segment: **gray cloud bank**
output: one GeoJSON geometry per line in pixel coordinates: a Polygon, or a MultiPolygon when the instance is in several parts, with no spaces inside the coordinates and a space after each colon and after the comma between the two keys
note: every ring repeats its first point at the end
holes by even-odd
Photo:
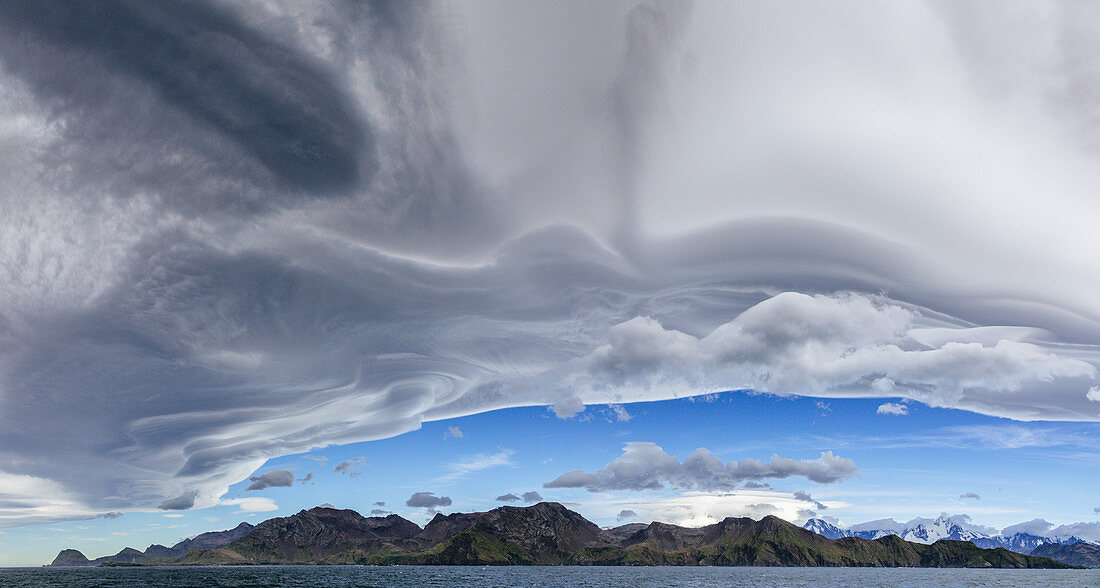
{"type": "MultiPolygon", "coordinates": [[[[859,472],[852,460],[824,452],[819,458],[812,460],[795,460],[774,455],[767,463],[754,459],[744,459],[723,464],[722,460],[705,449],[697,449],[681,462],[652,442],[631,442],[625,444],[623,454],[597,472],[572,471],[544,484],[545,488],[584,488],[594,492],[609,490],[659,490],[671,487],[688,490],[731,490],[745,480],[781,479],[798,475],[821,484],[832,483],[855,476],[859,472]]],[[[795,498],[813,502],[808,494],[800,491],[795,498]]]]}
{"type": "MultiPolygon", "coordinates": [[[[1,508],[0,527],[91,516],[104,512],[205,507],[272,457],[400,434],[435,420],[506,407],[554,404],[564,416],[586,403],[621,403],[748,388],[780,394],[898,398],[1017,419],[1098,420],[1100,286],[1095,197],[1099,69],[1088,48],[1100,34],[1088,3],[1052,4],[1038,16],[920,2],[877,7],[872,32],[862,10],[707,2],[665,13],[660,4],[475,4],[302,2],[290,13],[260,2],[164,4],[116,0],[55,10],[55,3],[7,3],[0,7],[0,475],[6,499],[50,508],[1,508]]],[[[758,473],[701,457],[697,484],[785,469],[787,461],[760,463],[758,473]]]]}

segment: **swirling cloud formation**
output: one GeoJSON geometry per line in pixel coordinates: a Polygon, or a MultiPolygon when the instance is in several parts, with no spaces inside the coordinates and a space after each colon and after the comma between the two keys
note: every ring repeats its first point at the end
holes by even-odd
{"type": "Polygon", "coordinates": [[[1022,4],[1019,11],[919,2],[824,7],[783,4],[606,2],[586,4],[196,1],[181,4],[110,0],[60,8],[53,1],[0,5],[0,477],[4,483],[0,527],[129,510],[206,507],[273,456],[401,434],[427,421],[511,406],[554,404],[563,417],[592,402],[630,402],[744,388],[783,394],[901,398],[1018,419],[1098,420],[1096,371],[1100,338],[1097,130],[1099,118],[1096,7],[1085,3],[1022,4]]]}

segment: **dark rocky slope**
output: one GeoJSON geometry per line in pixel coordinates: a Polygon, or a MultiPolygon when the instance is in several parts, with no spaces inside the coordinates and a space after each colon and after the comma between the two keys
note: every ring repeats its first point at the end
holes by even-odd
{"type": "Polygon", "coordinates": [[[1051,558],[1068,564],[1100,569],[1100,546],[1082,542],[1067,545],[1051,543],[1037,546],[1031,555],[1051,558]]]}

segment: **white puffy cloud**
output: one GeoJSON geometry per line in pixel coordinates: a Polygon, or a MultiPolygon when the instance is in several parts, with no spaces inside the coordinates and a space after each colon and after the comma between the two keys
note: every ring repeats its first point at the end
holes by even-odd
{"type": "Polygon", "coordinates": [[[879,414],[901,416],[908,415],[909,409],[906,405],[898,403],[885,403],[877,406],[876,413],[879,414]]]}
{"type": "MultiPolygon", "coordinates": [[[[960,407],[1008,415],[1007,404],[1035,394],[1026,389],[1060,379],[1094,378],[1097,368],[1081,359],[1060,356],[1037,345],[1003,338],[990,340],[987,334],[965,333],[964,342],[948,341],[928,346],[926,331],[917,327],[918,312],[884,299],[862,295],[814,296],[788,292],[763,300],[701,338],[668,328],[649,317],[637,317],[610,328],[607,343],[589,355],[590,370],[574,383],[593,397],[612,387],[643,395],[645,391],[741,389],[816,396],[878,396],[884,391],[938,406],[960,407]]],[[[896,408],[879,409],[896,415],[896,408]]]]}
{"type": "Polygon", "coordinates": [[[666,453],[662,448],[651,442],[631,442],[625,444],[623,454],[597,472],[572,471],[544,484],[545,488],[585,488],[591,491],[620,490],[659,490],[671,487],[683,489],[730,490],[746,480],[779,479],[795,476],[801,476],[818,483],[828,484],[855,476],[858,472],[853,460],[836,456],[831,452],[823,452],[818,459],[800,461],[773,455],[768,463],[749,458],[723,464],[722,460],[705,449],[697,449],[681,462],[673,455],[666,453]]]}

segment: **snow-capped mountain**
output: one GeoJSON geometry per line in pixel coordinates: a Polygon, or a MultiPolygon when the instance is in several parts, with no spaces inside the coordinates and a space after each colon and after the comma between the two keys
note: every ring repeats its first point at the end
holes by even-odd
{"type": "Polygon", "coordinates": [[[818,534],[830,539],[837,539],[850,536],[850,531],[839,527],[821,519],[811,518],[805,523],[804,528],[818,534]]]}
{"type": "Polygon", "coordinates": [[[897,535],[907,541],[926,544],[930,544],[941,539],[969,541],[982,548],[993,548],[1002,547],[1018,553],[1029,554],[1040,545],[1048,543],[1071,544],[1083,541],[1073,536],[1059,537],[1045,537],[1024,532],[1020,532],[1007,536],[984,532],[982,528],[968,523],[969,518],[965,516],[949,516],[942,513],[937,519],[916,518],[906,523],[899,523],[891,519],[885,519],[854,525],[849,528],[843,528],[822,519],[809,519],[802,527],[831,539],[846,537],[856,537],[873,540],[888,535],[897,535]]]}
{"type": "Polygon", "coordinates": [[[888,519],[857,525],[847,529],[841,528],[822,519],[810,519],[803,527],[830,538],[853,537],[868,539],[875,539],[888,535],[897,535],[907,541],[926,544],[930,544],[941,539],[969,541],[992,538],[989,534],[984,533],[965,523],[965,517],[953,517],[943,514],[935,519],[917,518],[904,524],[888,519]]]}
{"type": "Polygon", "coordinates": [[[937,518],[930,522],[920,519],[913,520],[918,522],[914,525],[910,524],[900,535],[904,540],[924,544],[930,544],[942,539],[969,541],[977,539],[988,539],[989,535],[973,530],[965,528],[946,514],[942,514],[937,518]]]}
{"type": "Polygon", "coordinates": [[[1028,554],[1040,545],[1048,543],[1060,543],[1060,541],[1050,538],[1035,535],[1028,533],[1017,533],[1010,536],[999,536],[972,541],[978,546],[984,548],[992,548],[1003,547],[1011,551],[1024,554],[1028,554]]]}

